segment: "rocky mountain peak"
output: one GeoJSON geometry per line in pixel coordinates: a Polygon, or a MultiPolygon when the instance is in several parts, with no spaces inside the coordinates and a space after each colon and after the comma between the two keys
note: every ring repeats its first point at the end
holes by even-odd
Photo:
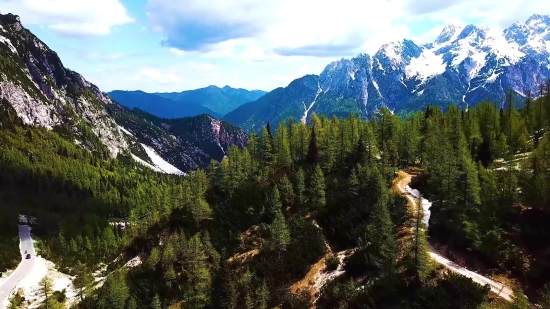
{"type": "Polygon", "coordinates": [[[464,27],[452,24],[449,24],[444,28],[440,34],[436,39],[433,44],[441,44],[453,41],[461,32],[464,28],[464,27]]]}
{"type": "Polygon", "coordinates": [[[319,85],[313,76],[307,76],[311,83],[304,83],[303,79],[296,80],[287,87],[278,89],[266,95],[262,99],[238,109],[228,115],[227,119],[250,130],[256,130],[269,121],[274,123],[291,115],[296,119],[309,117],[313,113],[343,116],[354,113],[366,118],[374,114],[382,107],[387,107],[396,113],[405,115],[420,109],[425,109],[428,104],[436,104],[444,109],[453,103],[463,107],[487,100],[504,104],[508,90],[515,91],[521,103],[523,94],[530,90],[535,93],[541,82],[550,78],[550,24],[547,16],[535,15],[526,23],[515,23],[504,32],[474,25],[459,26],[450,24],[444,28],[434,42],[420,46],[408,39],[383,44],[373,57],[363,54],[355,58],[335,61],[326,66],[319,76],[319,85]]]}
{"type": "Polygon", "coordinates": [[[550,26],[550,16],[546,15],[534,14],[527,20],[525,24],[531,27],[536,28],[546,28],[550,26]]]}
{"type": "Polygon", "coordinates": [[[181,175],[186,171],[205,166],[213,159],[220,160],[224,152],[233,144],[243,147],[247,141],[246,135],[242,130],[224,122],[210,120],[206,117],[175,119],[162,119],[139,110],[130,110],[119,105],[97,87],[79,74],[64,67],[57,54],[43,42],[22,26],[17,16],[10,14],[0,15],[0,101],[15,111],[22,124],[43,127],[53,130],[68,140],[104,157],[131,157],[136,161],[156,171],[181,175]],[[220,129],[216,132],[211,127],[216,125],[220,129]],[[211,129],[203,130],[207,126],[211,129]]]}

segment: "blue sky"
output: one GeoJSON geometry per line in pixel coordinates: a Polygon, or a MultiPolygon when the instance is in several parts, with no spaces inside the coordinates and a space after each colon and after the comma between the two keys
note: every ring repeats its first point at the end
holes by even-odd
{"type": "Polygon", "coordinates": [[[422,0],[343,0],[333,1],[311,0],[105,0],[0,0],[0,12],[19,14],[24,25],[58,53],[66,67],[78,72],[105,91],[117,89],[132,90],[138,89],[150,92],[179,91],[213,85],[268,90],[287,85],[294,79],[307,74],[319,74],[327,64],[342,57],[349,58],[361,53],[374,54],[383,43],[408,38],[420,44],[432,41],[448,23],[464,25],[470,23],[501,30],[517,21],[524,21],[533,13],[548,14],[547,0],[507,0],[506,5],[496,0],[422,0]]]}

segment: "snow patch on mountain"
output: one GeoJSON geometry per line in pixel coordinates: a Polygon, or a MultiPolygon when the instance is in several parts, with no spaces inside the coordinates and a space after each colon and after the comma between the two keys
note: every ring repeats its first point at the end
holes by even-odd
{"type": "Polygon", "coordinates": [[[118,127],[119,129],[120,130],[130,136],[134,137],[134,135],[129,131],[123,127],[119,125],[118,127]]]}
{"type": "Polygon", "coordinates": [[[304,113],[301,119],[302,123],[306,123],[306,122],[308,115],[308,114],[311,109],[315,104],[319,95],[321,94],[322,90],[322,89],[319,83],[318,84],[318,89],[314,99],[306,109],[306,107],[304,102],[302,102],[304,109],[304,113]]]}
{"type": "Polygon", "coordinates": [[[470,56],[470,60],[469,62],[465,64],[465,69],[466,69],[468,73],[469,81],[470,81],[475,77],[476,77],[482,68],[486,65],[486,61],[487,53],[485,52],[475,52],[470,56]]]}
{"type": "Polygon", "coordinates": [[[436,45],[436,49],[447,45],[455,41],[458,37],[464,28],[463,26],[456,25],[450,24],[445,27],[437,38],[434,43],[436,45]]]}
{"type": "Polygon", "coordinates": [[[152,165],[144,160],[133,154],[131,154],[132,158],[137,162],[151,169],[156,172],[163,173],[164,173],[164,171],[157,167],[152,165]]]}
{"type": "Polygon", "coordinates": [[[487,83],[492,83],[496,81],[496,80],[500,75],[500,73],[493,72],[491,76],[490,76],[486,79],[487,83]]]}
{"type": "Polygon", "coordinates": [[[440,75],[445,72],[446,66],[443,61],[442,55],[436,55],[433,50],[424,50],[420,56],[420,57],[411,59],[410,64],[405,67],[405,71],[407,78],[411,78],[416,77],[422,81],[424,81],[434,76],[440,75]]]}
{"type": "Polygon", "coordinates": [[[141,144],[142,146],[153,163],[157,168],[168,174],[182,175],[186,175],[186,174],[175,167],[171,164],[166,161],[156,153],[154,149],[144,144],[141,144]]]}
{"type": "MultiPolygon", "coordinates": [[[[392,42],[383,45],[380,50],[390,61],[393,65],[399,65],[403,64],[404,60],[402,56],[401,55],[403,51],[403,47],[401,43],[400,42],[398,43],[392,42]]],[[[379,64],[382,69],[380,62],[379,63],[379,64]]]]}
{"type": "Polygon", "coordinates": [[[504,59],[508,60],[512,64],[518,63],[525,54],[519,50],[519,45],[514,42],[508,42],[502,32],[491,30],[486,31],[487,37],[483,43],[483,47],[488,47],[497,57],[497,59],[504,59]]]}
{"type": "Polygon", "coordinates": [[[8,47],[14,54],[18,54],[17,51],[17,50],[13,45],[11,41],[7,38],[1,35],[0,36],[0,42],[3,43],[8,46],[8,47]]]}

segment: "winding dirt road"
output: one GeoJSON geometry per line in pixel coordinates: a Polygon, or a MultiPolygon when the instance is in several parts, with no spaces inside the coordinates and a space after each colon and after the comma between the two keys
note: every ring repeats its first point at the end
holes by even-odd
{"type": "MultiPolygon", "coordinates": [[[[428,244],[430,257],[450,270],[463,275],[482,285],[488,284],[493,292],[507,301],[512,301],[513,290],[507,286],[501,283],[465,268],[450,260],[438,252],[433,246],[428,244]]],[[[403,171],[399,171],[401,177],[394,185],[402,196],[405,196],[414,210],[418,209],[417,206],[420,197],[416,190],[410,188],[409,185],[413,176],[403,171]]],[[[429,221],[425,219],[422,221],[429,221]]]]}

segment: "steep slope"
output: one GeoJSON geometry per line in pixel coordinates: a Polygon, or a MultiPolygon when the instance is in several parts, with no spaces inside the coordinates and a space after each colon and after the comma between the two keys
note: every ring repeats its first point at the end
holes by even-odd
{"type": "Polygon", "coordinates": [[[305,110],[315,105],[319,86],[319,77],[314,75],[308,75],[294,81],[285,88],[277,88],[256,101],[245,104],[239,107],[235,110],[227,114],[223,119],[231,123],[237,124],[246,130],[258,130],[269,121],[275,124],[281,120],[292,116],[296,119],[300,119],[305,110]]]}
{"type": "Polygon", "coordinates": [[[51,50],[41,41],[21,25],[19,17],[11,14],[0,15],[0,98],[8,102],[14,109],[24,124],[42,126],[47,128],[61,131],[83,145],[90,150],[104,152],[106,146],[109,154],[113,157],[128,149],[128,142],[123,137],[114,120],[108,116],[105,107],[114,104],[110,98],[102,93],[96,86],[90,83],[79,74],[64,67],[56,53],[51,50]]]}
{"type": "Polygon", "coordinates": [[[0,15],[0,117],[0,123],[20,123],[25,125],[42,127],[55,132],[66,139],[82,146],[103,158],[130,157],[156,171],[180,175],[192,169],[205,166],[212,159],[220,160],[229,146],[235,143],[240,147],[245,146],[247,139],[246,135],[242,130],[210,117],[187,118],[170,121],[161,119],[140,110],[132,111],[118,104],[79,74],[64,67],[57,54],[29,31],[23,27],[18,16],[12,14],[0,15]]]}
{"type": "Polygon", "coordinates": [[[228,86],[221,88],[214,86],[208,86],[208,87],[180,92],[166,93],[156,93],[157,95],[174,100],[181,101],[187,104],[193,104],[205,107],[220,115],[224,115],[235,109],[243,104],[254,101],[266,94],[266,92],[259,90],[249,90],[238,88],[232,88],[228,86]]]}
{"type": "Polygon", "coordinates": [[[149,147],[153,149],[156,153],[178,169],[184,172],[206,166],[212,159],[220,161],[226,153],[230,146],[234,144],[241,148],[247,144],[248,138],[244,131],[226,122],[218,120],[206,114],[178,119],[163,119],[137,109],[130,110],[122,106],[114,105],[109,107],[109,111],[119,125],[123,126],[126,135],[136,138],[142,145],[131,152],[150,163],[154,163],[146,158],[151,158],[149,147]],[[149,153],[144,156],[144,151],[149,153]]]}
{"type": "Polygon", "coordinates": [[[190,117],[203,114],[208,114],[216,118],[222,117],[221,115],[207,108],[192,102],[188,103],[173,100],[154,94],[147,93],[142,91],[124,91],[116,90],[108,93],[110,97],[118,103],[130,108],[138,108],[159,117],[173,119],[175,118],[190,117]]]}
{"type": "Polygon", "coordinates": [[[319,85],[312,87],[305,84],[297,88],[295,83],[301,83],[305,77],[293,81],[289,86],[275,90],[253,103],[246,104],[226,115],[224,119],[248,130],[261,127],[268,121],[276,122],[289,116],[299,119],[310,116],[313,112],[326,114],[327,116],[357,113],[366,118],[373,116],[379,108],[386,107],[396,113],[404,115],[432,104],[445,108],[454,103],[464,107],[486,100],[494,101],[502,106],[506,103],[508,91],[512,89],[520,103],[530,91],[535,98],[540,92],[540,85],[550,77],[550,16],[534,15],[524,23],[516,23],[502,32],[472,25],[464,27],[452,25],[445,27],[433,43],[418,45],[409,39],[385,44],[373,55],[362,54],[352,59],[343,59],[330,63],[319,76],[308,74],[307,79],[317,79],[319,85]]]}

